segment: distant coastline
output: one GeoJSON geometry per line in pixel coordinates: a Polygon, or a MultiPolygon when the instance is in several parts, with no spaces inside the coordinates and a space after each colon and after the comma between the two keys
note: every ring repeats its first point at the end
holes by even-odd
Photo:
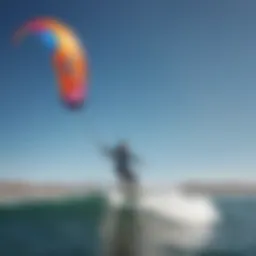
{"type": "MultiPolygon", "coordinates": [[[[0,181],[0,200],[3,201],[10,199],[17,198],[43,198],[69,196],[73,194],[76,195],[85,195],[92,192],[99,191],[102,187],[102,185],[89,183],[72,183],[70,184],[53,182],[55,183],[46,183],[19,181],[0,181]]],[[[187,181],[174,186],[179,188],[183,191],[187,193],[193,193],[207,195],[211,196],[226,195],[239,195],[237,196],[244,195],[256,195],[256,182],[230,181],[187,181]]],[[[172,191],[173,186],[168,186],[161,187],[157,186],[152,189],[158,191],[172,191]]]]}
{"type": "Polygon", "coordinates": [[[223,181],[190,181],[186,182],[181,185],[182,190],[187,192],[190,193],[198,193],[206,195],[215,196],[223,195],[226,196],[232,195],[233,196],[256,196],[256,181],[248,181],[230,180],[227,180],[223,181]]]}
{"type": "Polygon", "coordinates": [[[56,183],[57,182],[51,183],[46,183],[19,181],[0,181],[0,201],[4,201],[13,200],[11,201],[22,200],[40,199],[51,198],[66,197],[74,195],[83,195],[94,192],[98,188],[93,185],[88,183],[84,184],[78,184],[56,183]]]}

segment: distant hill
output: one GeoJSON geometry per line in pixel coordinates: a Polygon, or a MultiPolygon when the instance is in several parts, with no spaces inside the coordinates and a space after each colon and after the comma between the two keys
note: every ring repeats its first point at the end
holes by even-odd
{"type": "Polygon", "coordinates": [[[231,180],[227,180],[225,181],[189,181],[182,184],[181,183],[181,187],[184,191],[192,193],[198,193],[212,195],[256,195],[256,181],[247,181],[231,180]]]}
{"type": "Polygon", "coordinates": [[[54,183],[38,183],[14,181],[0,181],[0,200],[3,200],[17,198],[34,198],[55,197],[69,195],[74,193],[78,194],[87,193],[94,190],[95,186],[91,184],[87,183],[76,184],[54,183]]]}
{"type": "MultiPolygon", "coordinates": [[[[62,183],[35,183],[23,181],[0,181],[0,200],[6,200],[16,198],[38,198],[66,196],[74,194],[84,194],[95,191],[99,191],[100,185],[89,183],[62,183]]],[[[225,181],[189,181],[179,184],[178,187],[182,189],[182,191],[189,193],[198,193],[206,195],[256,195],[256,181],[234,181],[229,180],[225,181]]],[[[165,192],[172,190],[173,186],[152,186],[150,191],[160,191],[165,192]]],[[[106,184],[106,189],[108,186],[106,184]]],[[[112,186],[109,187],[111,189],[112,186]]]]}

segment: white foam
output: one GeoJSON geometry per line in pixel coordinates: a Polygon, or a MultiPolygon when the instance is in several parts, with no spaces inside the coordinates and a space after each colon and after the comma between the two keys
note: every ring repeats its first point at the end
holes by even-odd
{"type": "MultiPolygon", "coordinates": [[[[141,193],[141,196],[139,200],[139,209],[141,210],[153,212],[160,217],[174,221],[180,224],[195,226],[202,225],[210,225],[215,223],[220,220],[220,216],[219,212],[216,208],[212,201],[208,197],[196,195],[185,194],[178,190],[173,190],[168,193],[157,193],[153,194],[147,193],[141,193]]],[[[120,207],[124,203],[122,195],[115,190],[108,194],[110,202],[113,207],[120,207]]]]}
{"type": "Polygon", "coordinates": [[[220,216],[217,210],[209,198],[200,196],[185,195],[178,191],[172,191],[171,193],[163,195],[150,196],[143,199],[141,203],[141,208],[145,210],[149,210],[153,211],[158,215],[164,218],[169,219],[176,222],[181,224],[194,226],[205,225],[210,225],[218,221],[220,216]]]}
{"type": "MultiPolygon", "coordinates": [[[[138,205],[144,237],[144,245],[145,249],[143,255],[151,252],[150,255],[154,255],[153,251],[156,247],[163,246],[171,246],[193,250],[197,250],[208,244],[214,235],[214,226],[221,220],[219,211],[210,199],[207,197],[196,195],[185,194],[178,190],[172,190],[171,192],[165,193],[141,193],[140,199],[138,205]]],[[[113,209],[117,209],[124,203],[123,200],[122,195],[115,190],[108,194],[112,210],[113,209]]],[[[158,250],[155,254],[160,255],[158,250]]],[[[110,223],[109,218],[106,222],[110,223]]],[[[111,218],[111,213],[108,217],[111,218]]],[[[112,220],[114,217],[112,213],[112,220]]]]}

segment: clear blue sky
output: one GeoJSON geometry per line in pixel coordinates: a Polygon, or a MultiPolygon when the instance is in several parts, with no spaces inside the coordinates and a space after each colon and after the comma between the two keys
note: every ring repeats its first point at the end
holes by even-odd
{"type": "Polygon", "coordinates": [[[256,1],[190,0],[175,1],[165,0],[150,1],[142,0],[72,0],[17,1],[5,0],[0,3],[0,64],[1,68],[0,85],[1,89],[0,98],[0,177],[48,180],[109,180],[112,176],[111,167],[106,160],[99,155],[93,141],[98,135],[105,143],[114,143],[120,138],[127,138],[147,164],[142,170],[143,179],[156,180],[171,180],[191,178],[227,177],[256,178],[256,5],[256,1]],[[59,104],[50,57],[45,47],[38,41],[28,39],[18,47],[14,47],[10,41],[13,33],[23,22],[38,15],[54,16],[61,19],[76,29],[88,50],[91,68],[90,94],[88,107],[78,113],[69,112],[59,104]]]}

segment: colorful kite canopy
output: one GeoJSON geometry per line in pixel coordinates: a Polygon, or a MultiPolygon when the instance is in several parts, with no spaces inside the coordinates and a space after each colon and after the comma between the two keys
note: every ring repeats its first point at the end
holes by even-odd
{"type": "Polygon", "coordinates": [[[49,18],[37,18],[28,22],[17,31],[15,35],[15,40],[19,39],[30,33],[35,34],[40,37],[43,43],[52,50],[52,59],[53,65],[57,78],[59,86],[59,90],[61,98],[68,108],[76,109],[82,106],[87,96],[88,90],[88,64],[85,52],[78,38],[70,28],[55,19],[49,18]]]}

